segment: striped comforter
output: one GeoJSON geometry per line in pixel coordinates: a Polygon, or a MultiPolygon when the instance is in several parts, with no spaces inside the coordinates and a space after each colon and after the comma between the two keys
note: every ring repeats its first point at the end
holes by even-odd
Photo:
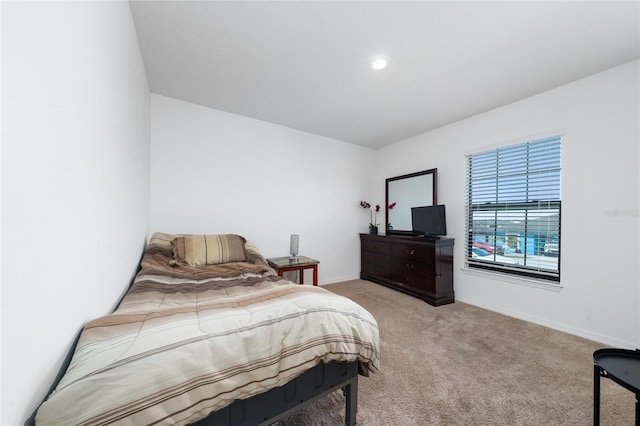
{"type": "Polygon", "coordinates": [[[318,287],[297,285],[276,276],[258,252],[248,244],[248,262],[201,267],[167,266],[171,258],[163,234],[154,234],[133,285],[115,312],[86,324],[82,333],[70,366],[55,390],[39,409],[36,418],[36,425],[89,425],[108,424],[131,425],[192,423],[238,399],[244,399],[282,385],[322,361],[358,361],[370,371],[378,371],[379,341],[377,323],[370,313],[350,300],[318,287]]]}

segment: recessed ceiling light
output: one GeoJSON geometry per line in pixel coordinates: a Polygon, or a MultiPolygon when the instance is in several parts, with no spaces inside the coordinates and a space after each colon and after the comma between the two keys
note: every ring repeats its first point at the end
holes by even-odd
{"type": "Polygon", "coordinates": [[[388,62],[387,59],[383,58],[377,58],[376,60],[375,58],[371,64],[371,67],[375,70],[379,70],[383,69],[387,66],[388,62]]]}

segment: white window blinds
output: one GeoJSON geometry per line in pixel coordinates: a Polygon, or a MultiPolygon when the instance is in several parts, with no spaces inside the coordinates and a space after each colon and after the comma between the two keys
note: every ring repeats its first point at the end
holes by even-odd
{"type": "Polygon", "coordinates": [[[556,281],[560,280],[560,274],[561,152],[561,138],[557,136],[472,154],[467,157],[467,265],[472,268],[480,268],[556,281]]]}

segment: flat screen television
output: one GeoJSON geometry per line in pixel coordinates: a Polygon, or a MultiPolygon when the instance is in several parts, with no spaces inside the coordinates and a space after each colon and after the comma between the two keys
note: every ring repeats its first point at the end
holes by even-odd
{"type": "Polygon", "coordinates": [[[430,206],[415,207],[411,208],[412,224],[413,233],[419,236],[430,237],[435,237],[447,235],[446,225],[445,205],[434,205],[430,206]]]}

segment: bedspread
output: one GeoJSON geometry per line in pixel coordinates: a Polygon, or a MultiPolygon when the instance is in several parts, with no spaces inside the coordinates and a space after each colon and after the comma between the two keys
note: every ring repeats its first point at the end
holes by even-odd
{"type": "Polygon", "coordinates": [[[238,399],[244,399],[286,383],[320,362],[337,361],[358,361],[374,373],[379,367],[379,340],[377,324],[369,312],[350,300],[318,287],[297,285],[276,276],[258,254],[245,265],[221,265],[203,267],[167,266],[167,255],[151,246],[143,257],[142,268],[115,313],[86,323],[70,365],[56,389],[39,409],[36,418],[36,425],[161,424],[186,424],[194,422],[238,399]]]}

